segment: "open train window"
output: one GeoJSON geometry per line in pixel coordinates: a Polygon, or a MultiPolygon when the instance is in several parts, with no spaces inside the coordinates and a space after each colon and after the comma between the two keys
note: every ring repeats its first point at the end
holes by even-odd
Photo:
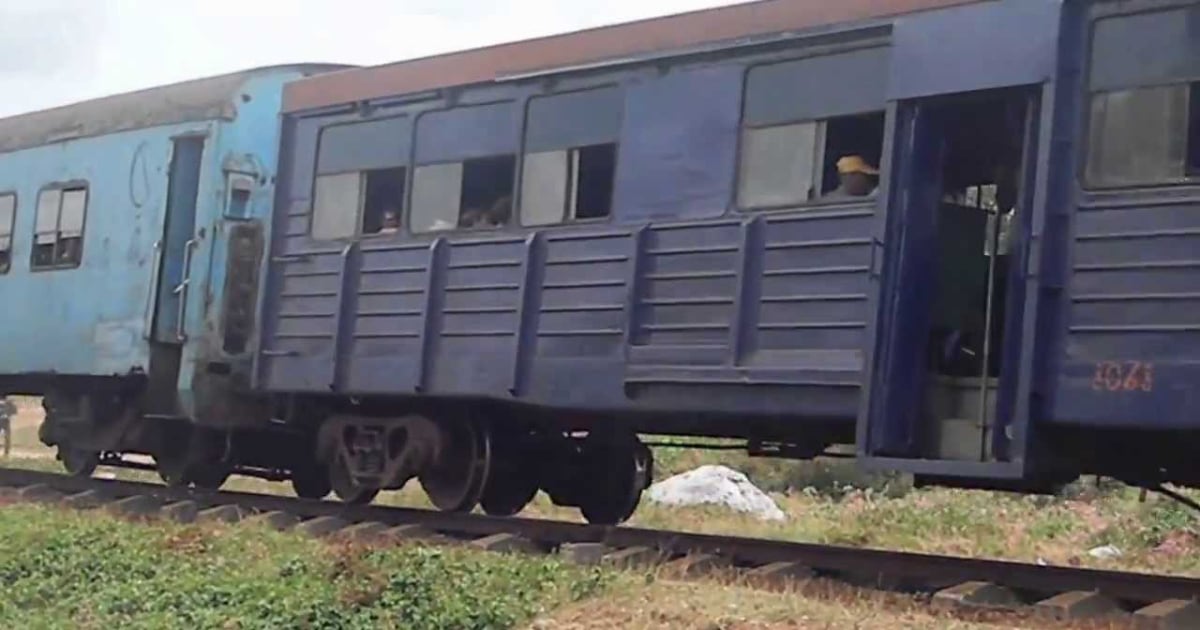
{"type": "Polygon", "coordinates": [[[1180,84],[1103,92],[1093,95],[1091,106],[1091,126],[1086,174],[1088,183],[1100,187],[1181,183],[1200,181],[1200,83],[1180,84]]]}
{"type": "Polygon", "coordinates": [[[744,209],[765,209],[791,207],[825,201],[850,201],[857,197],[868,198],[873,196],[877,180],[877,168],[882,151],[884,124],[884,114],[880,112],[868,114],[765,126],[749,126],[742,133],[742,155],[739,176],[738,206],[744,209]],[[864,188],[850,190],[840,188],[839,162],[847,169],[850,164],[868,183],[864,188]]]}
{"type": "Polygon", "coordinates": [[[88,190],[83,186],[69,186],[71,187],[43,189],[39,194],[35,220],[35,234],[31,265],[34,270],[78,267],[81,261],[88,190]]]}
{"type": "Polygon", "coordinates": [[[458,228],[494,228],[508,225],[511,216],[516,160],[515,155],[502,155],[448,163],[419,166],[414,171],[410,224],[414,233],[443,231],[458,228]]]}
{"type": "Polygon", "coordinates": [[[317,176],[315,184],[312,225],[311,230],[314,239],[331,240],[351,238],[357,235],[389,234],[398,232],[405,191],[407,168],[397,167],[317,176]]]}
{"type": "Polygon", "coordinates": [[[616,174],[617,146],[620,135],[626,95],[619,86],[605,86],[541,96],[529,100],[526,115],[520,201],[522,225],[535,226],[604,218],[610,215],[616,174]]]}
{"type": "Polygon", "coordinates": [[[361,231],[364,235],[397,233],[400,227],[400,220],[405,194],[407,169],[402,167],[371,170],[363,172],[363,200],[361,224],[361,231]]]}
{"type": "Polygon", "coordinates": [[[17,199],[16,195],[11,193],[0,194],[0,274],[7,273],[11,266],[12,238],[15,222],[16,205],[17,199]]]}
{"type": "Polygon", "coordinates": [[[607,143],[569,149],[532,153],[525,156],[523,167],[521,203],[522,224],[531,226],[546,225],[571,221],[603,218],[608,216],[611,210],[616,162],[616,144],[607,143]]]}

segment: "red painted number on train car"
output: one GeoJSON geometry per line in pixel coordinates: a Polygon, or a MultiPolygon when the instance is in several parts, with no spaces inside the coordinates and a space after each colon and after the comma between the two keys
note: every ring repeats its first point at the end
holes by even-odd
{"type": "Polygon", "coordinates": [[[1152,363],[1137,361],[1102,361],[1095,364],[1095,372],[1092,383],[1092,389],[1099,392],[1151,392],[1154,388],[1153,374],[1154,368],[1152,363]]]}

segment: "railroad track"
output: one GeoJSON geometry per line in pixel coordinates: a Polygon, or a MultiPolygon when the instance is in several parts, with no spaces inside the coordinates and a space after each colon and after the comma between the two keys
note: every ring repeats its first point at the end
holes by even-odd
{"type": "Polygon", "coordinates": [[[231,492],[201,492],[136,482],[78,478],[52,473],[0,468],[0,496],[12,500],[56,503],[79,509],[103,508],[120,515],[181,521],[254,521],[280,530],[293,528],[313,536],[340,536],[359,540],[401,538],[463,543],[494,552],[559,553],[573,561],[627,567],[660,565],[669,575],[695,577],[724,571],[736,573],[751,585],[769,589],[810,580],[831,580],[859,587],[930,595],[934,607],[964,611],[1020,611],[1053,623],[1105,619],[1139,628],[1200,628],[1200,578],[1096,570],[734,537],[517,518],[500,518],[391,507],[355,506],[280,496],[231,492]]]}

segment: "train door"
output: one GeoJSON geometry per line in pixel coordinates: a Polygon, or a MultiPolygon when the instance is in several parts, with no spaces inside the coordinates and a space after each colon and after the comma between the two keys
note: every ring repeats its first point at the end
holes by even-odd
{"type": "Polygon", "coordinates": [[[891,468],[929,475],[974,476],[991,479],[1024,475],[1013,440],[1025,427],[1016,410],[1025,303],[1024,257],[1035,180],[1041,86],[1001,89],[904,101],[898,105],[882,279],[879,289],[874,362],[866,409],[866,434],[859,439],[868,459],[892,460],[891,468]]]}
{"type": "Polygon", "coordinates": [[[175,137],[169,169],[166,205],[162,236],[155,244],[155,262],[156,286],[148,332],[151,343],[151,362],[148,410],[152,414],[175,415],[177,408],[175,392],[183,345],[187,338],[185,313],[194,290],[191,279],[193,256],[197,248],[196,219],[205,137],[198,135],[175,137]]]}
{"type": "Polygon", "coordinates": [[[936,483],[999,488],[1029,488],[1040,470],[1028,455],[1036,439],[1030,417],[1033,366],[1042,360],[1034,340],[1040,301],[1034,234],[1041,234],[1049,170],[1048,153],[1057,83],[1062,0],[1023,0],[1019,2],[977,2],[903,17],[894,22],[888,82],[889,122],[870,290],[873,301],[865,383],[856,436],[859,460],[866,469],[904,471],[936,483]]]}
{"type": "Polygon", "coordinates": [[[201,135],[175,138],[169,172],[163,237],[156,246],[159,250],[157,297],[152,333],[154,342],[179,345],[186,340],[184,313],[190,292],[190,269],[192,256],[198,243],[195,234],[195,222],[205,138],[201,135]]]}

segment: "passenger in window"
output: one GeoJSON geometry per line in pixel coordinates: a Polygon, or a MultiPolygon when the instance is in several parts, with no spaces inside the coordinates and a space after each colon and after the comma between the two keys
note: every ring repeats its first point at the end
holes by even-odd
{"type": "Polygon", "coordinates": [[[485,209],[478,208],[466,210],[460,216],[459,227],[472,228],[493,228],[506,226],[512,213],[512,196],[504,195],[498,199],[485,209]]]}
{"type": "Polygon", "coordinates": [[[851,155],[840,158],[836,164],[839,178],[839,186],[823,198],[830,199],[871,198],[876,194],[876,182],[878,175],[878,170],[869,164],[865,159],[858,155],[851,155]]]}
{"type": "Polygon", "coordinates": [[[393,234],[399,231],[400,226],[399,213],[395,210],[389,209],[384,211],[381,223],[380,234],[393,234]]]}
{"type": "Polygon", "coordinates": [[[507,224],[510,218],[512,210],[512,197],[509,195],[504,195],[495,201],[485,214],[483,218],[486,226],[491,227],[501,227],[507,224]]]}
{"type": "Polygon", "coordinates": [[[463,210],[459,218],[458,227],[463,228],[470,228],[479,227],[483,225],[484,210],[476,208],[463,210]]]}

